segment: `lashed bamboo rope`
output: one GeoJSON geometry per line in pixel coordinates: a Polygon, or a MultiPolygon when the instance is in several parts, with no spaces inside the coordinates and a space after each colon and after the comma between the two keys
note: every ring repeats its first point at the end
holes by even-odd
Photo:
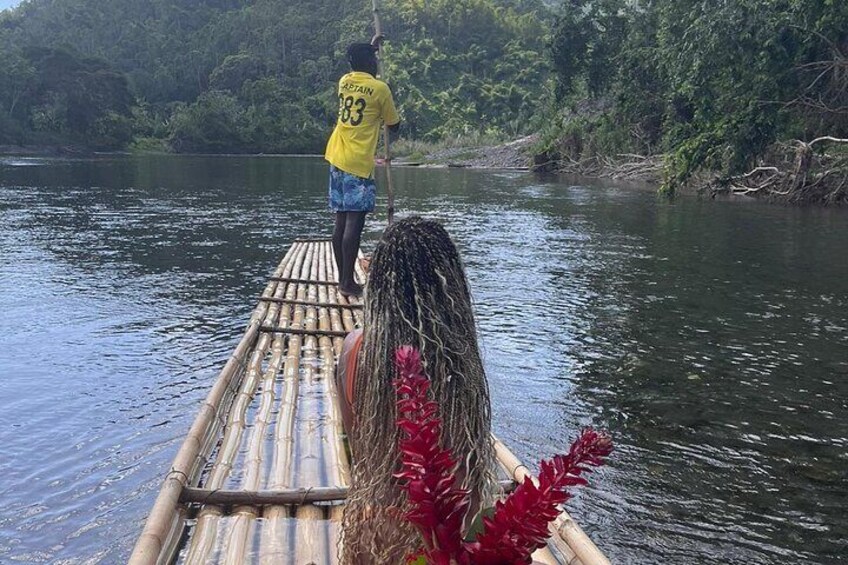
{"type": "MultiPolygon", "coordinates": [[[[564,509],[557,519],[549,528],[552,534],[551,542],[564,557],[568,565],[610,565],[609,561],[600,550],[570,516],[564,509]]],[[[498,460],[511,477],[518,482],[523,481],[525,477],[533,477],[528,468],[499,440],[493,436],[493,440],[498,460]]]]}
{"type": "MultiPolygon", "coordinates": [[[[267,354],[272,342],[271,334],[263,333],[259,337],[251,354],[248,367],[239,392],[229,411],[227,423],[217,456],[205,486],[211,489],[222,488],[232,469],[237,456],[246,424],[246,416],[248,408],[252,402],[262,374],[262,363],[267,354]]],[[[221,509],[209,506],[200,511],[197,518],[196,532],[192,537],[186,560],[187,565],[207,563],[216,543],[221,509]]],[[[263,324],[276,324],[280,308],[279,303],[270,303],[263,324]]],[[[243,527],[249,522],[248,518],[249,510],[236,509],[237,516],[232,522],[243,527]]],[[[273,297],[282,298],[287,285],[279,284],[275,290],[273,297]]],[[[295,261],[285,268],[284,272],[292,270],[302,252],[299,248],[295,255],[295,261]]],[[[240,548],[234,539],[231,547],[225,551],[225,557],[240,548]]]]}
{"type": "MultiPolygon", "coordinates": [[[[179,499],[182,489],[188,484],[195,484],[212,436],[216,435],[218,420],[230,390],[243,368],[245,358],[258,336],[258,328],[268,309],[268,304],[260,303],[253,312],[244,335],[216,380],[176,456],[169,472],[165,479],[129,561],[130,565],[152,565],[160,561],[167,562],[172,560],[176,544],[172,541],[179,538],[184,527],[184,514],[179,508],[179,499]]],[[[291,248],[275,271],[274,276],[282,276],[284,268],[295,251],[291,248]]],[[[270,282],[261,296],[271,296],[276,288],[276,283],[270,282]]]]}
{"type": "MultiPolygon", "coordinates": [[[[288,341],[288,348],[283,371],[283,393],[275,429],[274,452],[268,486],[272,490],[291,487],[294,431],[295,418],[297,406],[301,349],[303,338],[299,335],[292,335],[288,341]]],[[[259,560],[262,565],[286,563],[291,558],[287,551],[290,532],[288,520],[290,512],[287,506],[272,506],[265,509],[261,536],[259,560]]],[[[290,285],[286,297],[302,301],[306,300],[306,286],[302,284],[290,285]]],[[[295,305],[293,309],[293,316],[290,327],[303,329],[305,306],[295,305]]],[[[311,248],[307,248],[307,254],[296,270],[297,276],[303,276],[303,271],[308,269],[313,253],[311,248]]]]}

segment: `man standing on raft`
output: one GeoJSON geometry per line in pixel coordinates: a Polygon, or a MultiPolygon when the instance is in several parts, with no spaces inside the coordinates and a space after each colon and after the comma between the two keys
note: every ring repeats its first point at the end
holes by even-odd
{"type": "Polygon", "coordinates": [[[396,134],[400,122],[389,86],[376,78],[378,66],[377,55],[383,36],[375,36],[371,43],[356,43],[349,46],[347,56],[352,71],[341,78],[339,84],[339,111],[337,123],[326,147],[325,158],[330,164],[329,207],[336,214],[333,238],[333,248],[339,272],[339,290],[343,296],[361,296],[363,288],[354,281],[354,268],[366,215],[375,209],[376,187],[373,177],[375,156],[381,127],[384,122],[396,134]]]}

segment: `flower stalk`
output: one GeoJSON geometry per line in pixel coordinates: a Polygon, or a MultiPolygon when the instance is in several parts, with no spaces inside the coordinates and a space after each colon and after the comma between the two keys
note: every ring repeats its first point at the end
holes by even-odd
{"type": "Polygon", "coordinates": [[[531,563],[531,555],[535,550],[545,546],[548,535],[548,524],[558,516],[561,505],[571,498],[570,488],[587,484],[585,474],[604,463],[613,448],[609,435],[589,428],[584,429],[566,453],[541,462],[538,482],[528,477],[504,500],[497,502],[492,515],[483,518],[483,530],[471,541],[463,539],[462,526],[470,501],[470,492],[456,486],[457,461],[450,451],[439,447],[442,423],[438,413],[438,405],[428,397],[430,382],[423,372],[420,353],[411,346],[404,346],[397,349],[395,360],[399,376],[394,383],[397,393],[397,424],[402,432],[399,446],[401,457],[401,469],[395,475],[408,496],[409,508],[404,517],[421,533],[422,547],[411,555],[409,561],[434,565],[508,564],[531,563]]]}

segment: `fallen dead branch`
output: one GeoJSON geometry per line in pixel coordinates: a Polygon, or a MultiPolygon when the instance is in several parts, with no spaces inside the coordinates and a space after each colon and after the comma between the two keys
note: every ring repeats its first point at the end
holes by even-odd
{"type": "Polygon", "coordinates": [[[848,140],[831,136],[821,136],[808,142],[797,140],[788,144],[776,144],[766,156],[761,164],[745,174],[714,179],[707,187],[713,197],[720,194],[748,195],[801,204],[815,203],[829,205],[848,203],[848,193],[845,189],[848,182],[848,152],[838,146],[848,144],[848,140]]]}
{"type": "Polygon", "coordinates": [[[663,155],[653,155],[645,156],[633,154],[621,154],[610,157],[602,156],[593,156],[579,159],[575,159],[568,156],[553,156],[545,155],[535,161],[532,171],[549,172],[553,171],[562,173],[627,180],[657,180],[662,176],[663,160],[663,155]]]}

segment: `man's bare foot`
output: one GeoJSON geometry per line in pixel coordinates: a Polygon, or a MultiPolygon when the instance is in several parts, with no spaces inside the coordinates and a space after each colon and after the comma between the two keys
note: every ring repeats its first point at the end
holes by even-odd
{"type": "Polygon", "coordinates": [[[359,265],[364,272],[366,273],[369,271],[372,257],[370,253],[358,258],[359,265]]]}
{"type": "Polygon", "coordinates": [[[342,296],[347,297],[361,297],[363,293],[363,287],[356,283],[351,283],[351,286],[339,286],[339,291],[342,296]]]}

